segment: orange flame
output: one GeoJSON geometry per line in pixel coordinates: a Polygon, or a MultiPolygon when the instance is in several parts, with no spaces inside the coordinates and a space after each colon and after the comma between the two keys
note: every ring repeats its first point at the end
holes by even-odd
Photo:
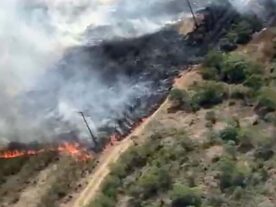
{"type": "Polygon", "coordinates": [[[67,154],[78,159],[83,161],[88,160],[92,158],[92,154],[90,153],[83,147],[78,143],[70,143],[66,142],[64,143],[58,147],[58,152],[63,154],[67,154]]]}
{"type": "MultiPolygon", "coordinates": [[[[26,156],[33,156],[46,152],[56,152],[60,154],[63,154],[71,156],[81,161],[86,161],[92,159],[93,157],[92,153],[90,152],[78,142],[63,142],[63,143],[55,147],[49,147],[44,149],[34,150],[7,150],[1,151],[0,149],[0,159],[9,159],[26,156]]],[[[105,146],[103,150],[103,151],[107,151],[113,146],[118,144],[122,138],[120,135],[114,134],[110,136],[110,140],[105,146]]],[[[149,116],[141,118],[141,120],[136,122],[133,126],[128,135],[130,134],[138,127],[149,118],[150,114],[149,116]]]]}
{"type": "Polygon", "coordinates": [[[8,150],[0,152],[0,159],[9,159],[26,156],[32,156],[40,154],[46,152],[57,152],[61,154],[65,154],[73,157],[79,160],[86,161],[84,160],[88,160],[92,158],[92,154],[89,152],[83,147],[78,143],[74,143],[65,142],[59,145],[60,146],[45,149],[33,150],[8,150]]]}

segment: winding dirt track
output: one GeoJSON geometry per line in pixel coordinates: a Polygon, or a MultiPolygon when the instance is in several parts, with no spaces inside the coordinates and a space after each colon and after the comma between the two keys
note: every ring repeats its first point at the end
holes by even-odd
{"type": "Polygon", "coordinates": [[[101,185],[109,173],[110,171],[109,166],[113,163],[114,163],[120,158],[121,154],[125,152],[129,147],[133,145],[133,142],[130,137],[133,136],[137,136],[141,135],[147,125],[154,119],[161,109],[163,109],[167,103],[167,99],[155,112],[138,127],[126,138],[122,141],[118,143],[114,146],[103,152],[103,153],[99,161],[99,164],[97,168],[90,178],[90,181],[87,186],[82,192],[74,203],[75,204],[71,207],[86,207],[89,203],[90,201],[94,199],[97,193],[100,189],[101,185]]]}

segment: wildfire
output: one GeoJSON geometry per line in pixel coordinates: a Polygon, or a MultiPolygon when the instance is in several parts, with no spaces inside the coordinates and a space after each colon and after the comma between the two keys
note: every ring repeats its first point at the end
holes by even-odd
{"type": "Polygon", "coordinates": [[[25,156],[29,156],[39,154],[39,151],[29,150],[25,151],[15,150],[9,150],[7,151],[1,152],[0,154],[0,158],[10,159],[13,158],[25,156]]]}
{"type": "MultiPolygon", "coordinates": [[[[1,150],[0,148],[0,159],[10,159],[20,157],[35,156],[42,153],[49,152],[56,152],[63,155],[67,155],[72,157],[75,158],[80,161],[84,161],[89,160],[93,158],[92,153],[87,150],[83,145],[77,142],[64,142],[60,144],[48,147],[43,146],[45,148],[26,150],[28,149],[14,150],[1,150]]],[[[103,151],[107,151],[115,145],[116,145],[124,138],[117,134],[112,134],[114,135],[111,135],[108,143],[104,146],[103,151]]],[[[144,122],[148,119],[145,117],[138,121],[133,125],[131,130],[129,131],[128,135],[130,134],[138,127],[144,122]]]]}
{"type": "Polygon", "coordinates": [[[55,147],[51,147],[43,149],[33,150],[5,150],[1,152],[0,153],[0,159],[9,159],[26,156],[33,156],[46,152],[58,152],[59,154],[63,154],[71,156],[79,160],[83,161],[88,160],[92,158],[92,154],[89,152],[77,142],[69,143],[70,142],[65,142],[55,147]]]}

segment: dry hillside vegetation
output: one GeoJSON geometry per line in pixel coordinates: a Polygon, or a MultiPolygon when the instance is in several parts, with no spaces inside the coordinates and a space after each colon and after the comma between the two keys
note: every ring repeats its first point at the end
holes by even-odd
{"type": "Polygon", "coordinates": [[[70,193],[81,189],[83,184],[80,179],[91,173],[95,165],[94,161],[80,162],[70,157],[62,157],[54,153],[46,153],[31,157],[21,157],[9,160],[0,160],[1,164],[0,173],[1,180],[0,181],[0,207],[20,207],[24,206],[28,207],[45,206],[50,207],[58,206],[63,202],[68,202],[71,198],[70,193]]]}
{"type": "Polygon", "coordinates": [[[164,207],[168,206],[176,207],[191,206],[230,207],[234,206],[241,207],[274,207],[276,202],[276,150],[275,128],[276,122],[276,87],[275,82],[276,64],[276,34],[272,29],[267,29],[256,35],[247,46],[240,47],[237,51],[226,53],[211,51],[202,65],[195,67],[191,70],[182,74],[182,78],[176,80],[175,88],[171,92],[167,104],[156,116],[147,129],[149,133],[144,142],[139,142],[122,155],[119,161],[112,165],[110,174],[103,184],[100,192],[89,206],[94,207],[164,207]],[[251,49],[260,45],[259,49],[251,49]]]}
{"type": "MultiPolygon", "coordinates": [[[[32,157],[23,157],[10,160],[0,160],[0,207],[53,207],[57,206],[71,207],[78,203],[79,198],[84,198],[85,203],[92,199],[88,206],[95,207],[163,207],[170,206],[174,207],[191,206],[217,207],[248,206],[273,207],[276,202],[276,165],[275,148],[276,100],[275,80],[276,76],[276,53],[275,32],[271,29],[267,29],[255,35],[252,41],[244,47],[238,44],[249,42],[252,29],[246,22],[232,27],[230,32],[221,42],[220,49],[224,51],[232,50],[237,48],[236,52],[223,53],[212,50],[202,65],[193,66],[182,74],[180,78],[175,80],[175,86],[169,97],[146,123],[134,133],[135,139],[129,137],[103,153],[99,158],[86,162],[78,162],[68,157],[61,157],[54,153],[47,153],[32,157]],[[91,180],[98,180],[97,186],[88,187],[91,180]],[[114,153],[111,159],[109,153],[114,153]]],[[[189,22],[180,24],[180,32],[186,34],[194,26],[189,22]]],[[[82,207],[82,202],[75,207],[82,207]]]]}

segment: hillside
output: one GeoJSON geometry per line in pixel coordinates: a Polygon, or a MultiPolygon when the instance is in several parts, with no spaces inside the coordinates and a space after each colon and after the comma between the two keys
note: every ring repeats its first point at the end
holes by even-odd
{"type": "MultiPolygon", "coordinates": [[[[77,159],[73,156],[48,149],[44,144],[45,153],[29,154],[11,159],[3,159],[0,155],[0,207],[141,207],[180,207],[184,206],[221,207],[243,206],[274,207],[276,202],[276,162],[275,158],[276,90],[275,86],[276,54],[276,30],[269,25],[264,29],[254,15],[249,17],[240,15],[232,8],[213,6],[202,10],[198,15],[199,27],[195,27],[191,19],[186,19],[155,33],[136,38],[106,42],[95,46],[73,48],[63,57],[69,61],[68,66],[61,69],[62,74],[70,81],[76,71],[69,64],[79,60],[75,54],[85,54],[84,61],[91,65],[91,56],[104,56],[100,61],[103,82],[119,84],[116,74],[122,74],[135,83],[146,80],[154,83],[149,94],[132,100],[131,105],[123,105],[122,112],[113,117],[117,127],[105,125],[100,129],[103,133],[96,138],[100,141],[99,148],[95,150],[95,146],[86,146],[90,154],[89,159],[77,159]]],[[[58,136],[74,140],[74,132],[58,136]]],[[[21,143],[10,143],[8,147],[17,150],[21,143]]],[[[30,97],[40,96],[43,102],[45,96],[31,92],[30,97]]],[[[89,70],[95,70],[92,66],[83,74],[94,74],[89,70]]],[[[29,147],[40,145],[32,142],[29,147]]]]}
{"type": "Polygon", "coordinates": [[[177,79],[169,98],[150,122],[143,134],[136,137],[136,145],[127,150],[116,163],[112,164],[110,174],[102,186],[101,192],[94,196],[94,200],[89,206],[93,207],[121,206],[144,207],[171,206],[175,207],[190,206],[210,206],[214,207],[229,206],[244,206],[274,207],[276,202],[276,188],[275,177],[276,167],[275,152],[276,148],[275,131],[275,118],[276,102],[274,98],[276,93],[274,75],[275,69],[276,39],[275,29],[271,28],[256,34],[247,46],[240,46],[236,51],[224,54],[215,52],[210,52],[202,65],[192,67],[189,71],[183,73],[181,78],[177,79]]]}

